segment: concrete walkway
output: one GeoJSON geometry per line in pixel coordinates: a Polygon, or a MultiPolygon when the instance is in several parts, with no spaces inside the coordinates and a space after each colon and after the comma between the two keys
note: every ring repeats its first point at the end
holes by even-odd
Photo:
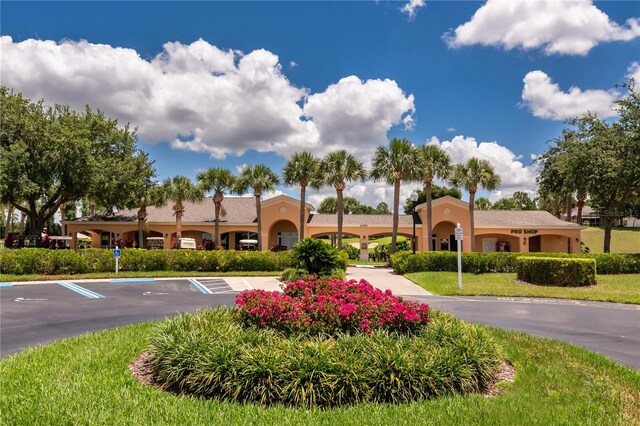
{"type": "Polygon", "coordinates": [[[429,296],[433,294],[415,284],[403,276],[395,274],[391,268],[352,267],[347,267],[347,279],[355,279],[357,280],[364,279],[369,282],[373,286],[382,290],[391,290],[394,295],[403,296],[429,296]]]}

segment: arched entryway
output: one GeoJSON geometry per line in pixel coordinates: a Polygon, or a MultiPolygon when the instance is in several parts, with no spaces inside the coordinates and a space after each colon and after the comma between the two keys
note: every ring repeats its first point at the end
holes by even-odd
{"type": "Polygon", "coordinates": [[[457,251],[457,242],[455,239],[455,232],[456,224],[448,221],[443,221],[436,224],[433,228],[433,232],[431,242],[433,251],[457,251]]]}
{"type": "Polygon", "coordinates": [[[274,223],[269,230],[268,239],[268,244],[267,248],[270,249],[276,247],[287,250],[292,248],[294,244],[298,241],[298,228],[294,223],[286,219],[282,219],[274,223]]]}

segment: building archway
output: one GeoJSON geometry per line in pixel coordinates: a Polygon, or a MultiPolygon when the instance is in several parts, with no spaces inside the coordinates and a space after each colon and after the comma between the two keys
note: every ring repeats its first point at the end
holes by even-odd
{"type": "Polygon", "coordinates": [[[457,251],[457,242],[455,239],[455,232],[456,224],[449,221],[441,221],[434,226],[431,241],[432,250],[437,251],[457,251]]]}
{"type": "Polygon", "coordinates": [[[273,223],[269,230],[268,237],[268,244],[266,248],[270,249],[277,247],[284,249],[291,249],[298,240],[298,227],[292,222],[286,219],[282,219],[274,223],[273,223]]]}

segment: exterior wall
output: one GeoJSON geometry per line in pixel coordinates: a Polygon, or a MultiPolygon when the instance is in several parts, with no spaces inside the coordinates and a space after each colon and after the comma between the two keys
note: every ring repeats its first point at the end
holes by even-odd
{"type": "MultiPolygon", "coordinates": [[[[434,200],[432,207],[432,223],[434,234],[439,224],[442,224],[439,229],[442,235],[438,234],[437,239],[436,250],[439,250],[441,238],[450,238],[445,233],[452,223],[454,228],[459,222],[463,230],[462,252],[471,252],[470,221],[470,217],[467,203],[449,197],[448,199],[442,199],[434,200]]],[[[430,250],[431,238],[427,234],[427,212],[426,205],[421,205],[416,209],[421,218],[422,224],[420,236],[417,247],[419,251],[425,251],[430,250]]]]}
{"type": "MultiPolygon", "coordinates": [[[[547,228],[543,229],[514,229],[493,227],[495,228],[475,228],[476,251],[482,251],[482,238],[494,238],[511,243],[511,251],[529,252],[528,240],[533,236],[541,236],[541,251],[567,252],[569,248],[575,253],[580,253],[580,229],[547,228]]],[[[278,232],[298,232],[299,218],[299,201],[285,196],[281,196],[263,202],[262,217],[263,225],[262,230],[263,250],[268,250],[278,242],[278,232]]],[[[460,223],[464,231],[462,250],[468,253],[471,249],[470,223],[467,203],[448,197],[434,201],[432,216],[433,229],[437,236],[437,250],[441,239],[449,239],[456,224],[460,223]]],[[[100,232],[114,232],[114,238],[136,238],[138,226],[137,222],[67,222],[67,233],[75,239],[71,243],[76,246],[75,235],[79,232],[87,233],[92,236],[93,247],[100,247],[100,232]]],[[[359,237],[362,257],[367,258],[369,240],[374,236],[391,234],[390,226],[369,226],[365,224],[343,226],[343,234],[359,237]]],[[[145,224],[145,236],[163,236],[165,248],[171,248],[171,240],[175,235],[175,222],[145,224]]],[[[230,223],[220,222],[220,234],[228,234],[231,249],[237,236],[245,232],[257,233],[257,223],[230,223]]],[[[199,244],[202,240],[202,233],[214,234],[214,223],[183,223],[182,232],[184,237],[194,238],[199,244]]],[[[423,223],[416,225],[417,251],[426,251],[431,240],[426,234],[426,207],[422,205],[416,209],[423,223]]],[[[314,225],[307,223],[310,210],[306,209],[305,235],[313,237],[336,234],[336,225],[314,225]]],[[[399,226],[398,234],[411,238],[413,231],[413,225],[399,226]]]]}

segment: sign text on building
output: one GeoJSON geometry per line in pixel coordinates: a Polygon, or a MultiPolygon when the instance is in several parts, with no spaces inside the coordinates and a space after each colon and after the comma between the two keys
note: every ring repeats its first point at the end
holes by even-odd
{"type": "Polygon", "coordinates": [[[511,234],[532,234],[534,235],[538,233],[539,231],[536,229],[511,229],[511,234]]]}

